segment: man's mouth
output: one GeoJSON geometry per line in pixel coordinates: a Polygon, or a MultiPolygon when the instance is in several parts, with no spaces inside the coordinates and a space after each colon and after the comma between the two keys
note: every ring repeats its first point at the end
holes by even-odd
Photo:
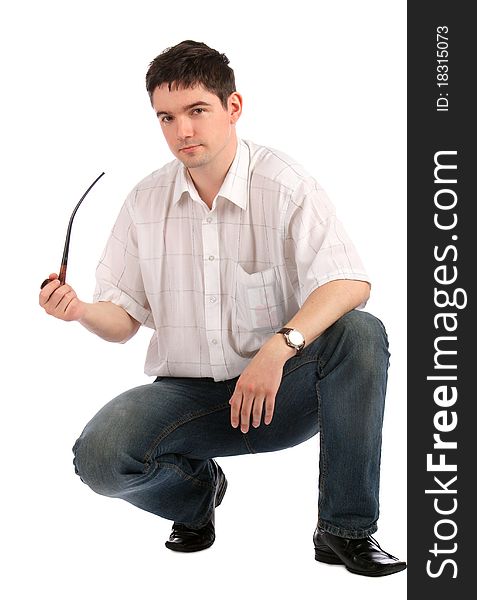
{"type": "Polygon", "coordinates": [[[189,152],[194,150],[200,146],[200,144],[198,145],[194,145],[185,147],[180,149],[180,151],[185,152],[189,152]]]}

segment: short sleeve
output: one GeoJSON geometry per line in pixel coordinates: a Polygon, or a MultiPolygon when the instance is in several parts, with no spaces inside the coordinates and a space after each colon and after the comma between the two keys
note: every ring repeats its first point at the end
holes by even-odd
{"type": "Polygon", "coordinates": [[[135,192],[131,192],[123,205],[114,225],[96,270],[96,286],[93,298],[95,302],[102,301],[109,301],[122,307],[135,319],[142,324],[154,328],[150,309],[143,283],[139,258],[136,228],[132,217],[131,198],[135,192]]]}
{"type": "MultiPolygon", "coordinates": [[[[293,195],[288,208],[286,221],[285,260],[291,280],[295,282],[299,289],[298,300],[301,306],[308,296],[318,287],[333,280],[346,279],[365,281],[370,281],[355,247],[335,213],[335,209],[322,188],[313,180],[302,184],[293,195]]],[[[363,308],[365,303],[358,307],[363,308]]]]}

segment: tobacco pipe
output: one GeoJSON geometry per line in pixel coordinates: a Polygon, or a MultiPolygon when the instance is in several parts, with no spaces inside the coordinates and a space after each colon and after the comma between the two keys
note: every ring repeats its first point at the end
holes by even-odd
{"type": "MultiPolygon", "coordinates": [[[[62,286],[65,282],[70,240],[71,234],[71,230],[74,217],[80,205],[84,199],[91,189],[96,183],[105,173],[103,172],[96,178],[94,182],[90,185],[77,204],[72,213],[68,226],[65,243],[61,264],[59,272],[59,280],[62,286]]],[[[41,289],[51,281],[49,278],[43,281],[41,285],[41,289]]]]}

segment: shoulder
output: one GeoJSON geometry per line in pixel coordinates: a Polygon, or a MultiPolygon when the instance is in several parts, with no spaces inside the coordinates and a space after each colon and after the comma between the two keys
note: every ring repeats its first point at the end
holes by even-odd
{"type": "Polygon", "coordinates": [[[156,188],[173,188],[181,166],[180,160],[175,159],[167,163],[160,168],[147,175],[143,178],[132,188],[131,193],[138,193],[152,190],[156,188]]]}
{"type": "Polygon", "coordinates": [[[252,179],[259,180],[263,183],[276,187],[285,188],[291,193],[301,190],[305,190],[319,187],[317,182],[311,174],[294,158],[288,154],[278,149],[268,146],[260,145],[248,140],[242,140],[248,146],[250,154],[250,171],[252,179]]]}
{"type": "Polygon", "coordinates": [[[133,186],[128,193],[125,201],[125,205],[130,213],[135,215],[134,219],[140,218],[140,215],[145,211],[149,216],[153,213],[164,211],[174,196],[180,177],[182,163],[176,159],[167,163],[160,168],[150,173],[144,177],[133,186]]]}

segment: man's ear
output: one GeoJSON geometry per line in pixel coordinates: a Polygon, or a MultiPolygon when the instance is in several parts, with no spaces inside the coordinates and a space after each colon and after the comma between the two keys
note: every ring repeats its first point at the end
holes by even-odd
{"type": "Polygon", "coordinates": [[[238,120],[242,112],[242,108],[243,102],[242,96],[237,92],[233,92],[229,97],[228,102],[228,106],[230,117],[230,123],[235,124],[238,120]]]}

